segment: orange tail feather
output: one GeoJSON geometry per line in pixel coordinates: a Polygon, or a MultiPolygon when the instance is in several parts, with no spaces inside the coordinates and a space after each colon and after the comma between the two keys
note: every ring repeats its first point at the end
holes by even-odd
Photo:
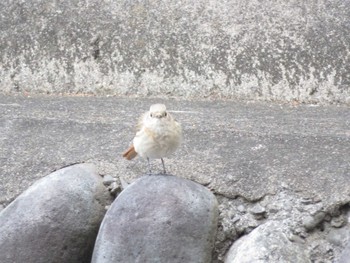
{"type": "Polygon", "coordinates": [[[127,159],[128,160],[130,160],[136,157],[137,156],[137,152],[135,150],[134,146],[132,145],[123,153],[123,157],[127,159]]]}

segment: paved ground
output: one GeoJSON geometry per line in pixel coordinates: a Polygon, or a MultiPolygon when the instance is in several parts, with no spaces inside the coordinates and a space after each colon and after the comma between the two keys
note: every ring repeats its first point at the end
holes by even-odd
{"type": "MultiPolygon", "coordinates": [[[[217,193],[229,197],[241,196],[249,201],[257,200],[282,188],[288,188],[300,193],[304,198],[320,198],[327,206],[350,202],[350,108],[343,106],[299,106],[252,102],[224,101],[190,101],[88,97],[25,97],[0,95],[0,204],[7,204],[36,180],[61,167],[77,162],[88,161],[96,163],[100,168],[100,173],[109,173],[130,182],[146,172],[146,162],[139,158],[133,161],[127,161],[121,158],[121,152],[128,146],[134,135],[134,126],[139,115],[154,102],[164,102],[182,124],[184,131],[184,143],[172,158],[166,160],[166,165],[169,172],[175,175],[191,179],[207,186],[217,193]]],[[[153,169],[161,171],[160,160],[153,162],[153,169]]]]}

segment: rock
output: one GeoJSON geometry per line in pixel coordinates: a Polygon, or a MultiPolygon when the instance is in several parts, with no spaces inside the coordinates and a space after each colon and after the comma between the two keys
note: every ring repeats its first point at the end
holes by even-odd
{"type": "Polygon", "coordinates": [[[142,177],[125,189],[112,204],[103,221],[97,238],[91,263],[132,262],[152,262],[211,262],[211,257],[217,225],[218,209],[217,201],[214,195],[204,187],[191,181],[168,175],[152,175],[142,177]]]}
{"type": "Polygon", "coordinates": [[[258,219],[259,219],[263,218],[266,212],[266,211],[265,207],[264,207],[259,204],[255,204],[254,206],[249,209],[250,213],[251,213],[258,219]]]}
{"type": "Polygon", "coordinates": [[[310,231],[316,227],[322,222],[326,215],[326,213],[322,211],[318,211],[320,212],[315,213],[315,215],[311,216],[312,215],[308,215],[303,218],[303,225],[306,229],[310,231]]]}
{"type": "Polygon", "coordinates": [[[116,182],[112,182],[114,183],[111,183],[109,187],[108,188],[108,189],[113,196],[115,196],[121,192],[121,186],[116,182]]]}
{"type": "Polygon", "coordinates": [[[319,222],[315,221],[314,217],[310,215],[306,215],[302,220],[302,225],[306,228],[304,229],[310,230],[314,229],[319,222]]]}
{"type": "Polygon", "coordinates": [[[304,239],[298,235],[292,234],[289,236],[288,235],[288,239],[292,242],[294,242],[298,243],[303,244],[305,243],[305,239],[304,239]]]}
{"type": "Polygon", "coordinates": [[[333,217],[331,220],[331,226],[336,227],[334,228],[339,228],[343,226],[348,222],[345,221],[347,221],[345,217],[346,216],[341,215],[337,217],[333,217]]]}
{"type": "Polygon", "coordinates": [[[109,186],[110,185],[114,182],[116,181],[116,179],[110,175],[105,175],[103,178],[103,183],[105,186],[109,186]]]}
{"type": "Polygon", "coordinates": [[[96,172],[95,167],[91,164],[77,164],[57,171],[41,179],[35,183],[19,196],[0,213],[0,263],[25,262],[32,263],[77,262],[90,262],[92,252],[98,229],[105,212],[105,207],[109,201],[109,193],[103,185],[102,179],[96,172]]]}
{"type": "Polygon", "coordinates": [[[120,177],[120,181],[122,190],[126,189],[129,185],[122,177],[120,177]]]}
{"type": "Polygon", "coordinates": [[[349,229],[345,228],[337,228],[335,229],[331,229],[328,234],[327,237],[327,241],[336,246],[343,246],[345,243],[346,245],[346,241],[350,236],[349,229]]]}
{"type": "Polygon", "coordinates": [[[237,208],[238,211],[242,213],[246,212],[246,207],[245,209],[244,205],[239,205],[237,208]]]}
{"type": "Polygon", "coordinates": [[[338,262],[341,263],[349,263],[350,255],[350,241],[343,251],[338,262]]]}
{"type": "Polygon", "coordinates": [[[242,237],[235,242],[234,242],[226,256],[225,263],[246,263],[257,262],[261,263],[280,262],[289,262],[308,263],[310,262],[301,245],[297,243],[289,241],[288,237],[287,237],[289,230],[278,222],[274,221],[269,221],[253,230],[250,234],[242,237]]]}

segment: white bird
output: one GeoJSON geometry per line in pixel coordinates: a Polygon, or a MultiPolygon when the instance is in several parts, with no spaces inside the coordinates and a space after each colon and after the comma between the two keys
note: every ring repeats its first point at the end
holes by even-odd
{"type": "Polygon", "coordinates": [[[150,159],[161,159],[164,174],[166,174],[165,164],[163,158],[168,156],[175,152],[175,151],[180,145],[182,138],[182,130],[181,126],[166,110],[166,106],[162,104],[151,105],[150,110],[142,115],[137,126],[137,132],[133,140],[133,144],[122,154],[128,160],[135,158],[138,154],[143,158],[147,159],[148,163],[149,172],[152,173],[150,167],[150,159]]]}

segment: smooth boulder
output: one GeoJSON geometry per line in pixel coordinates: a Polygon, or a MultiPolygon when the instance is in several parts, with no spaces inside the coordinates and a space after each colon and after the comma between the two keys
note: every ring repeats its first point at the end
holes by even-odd
{"type": "Polygon", "coordinates": [[[226,256],[225,263],[248,263],[257,262],[261,263],[280,262],[289,262],[308,263],[312,262],[308,258],[300,244],[292,242],[287,238],[290,233],[289,230],[279,222],[273,221],[269,221],[253,230],[252,232],[234,242],[226,256]]]}
{"type": "Polygon", "coordinates": [[[112,204],[103,221],[97,238],[93,255],[92,263],[131,262],[155,263],[160,262],[174,263],[176,262],[207,263],[211,262],[211,256],[217,227],[218,207],[216,198],[207,188],[194,182],[169,175],[151,175],[142,177],[125,189],[112,204]]]}
{"type": "Polygon", "coordinates": [[[0,213],[0,263],[24,262],[29,263],[90,262],[94,243],[96,238],[99,226],[105,213],[105,206],[111,201],[108,192],[102,183],[102,179],[97,173],[93,164],[78,164],[61,169],[41,179],[35,183],[19,196],[0,213]]]}

